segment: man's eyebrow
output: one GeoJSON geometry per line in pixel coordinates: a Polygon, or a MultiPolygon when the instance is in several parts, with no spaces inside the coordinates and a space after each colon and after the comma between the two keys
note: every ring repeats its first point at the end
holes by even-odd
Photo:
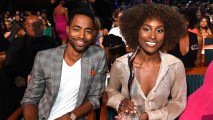
{"type": "MultiPolygon", "coordinates": [[[[72,27],[82,28],[82,27],[78,25],[74,25],[70,27],[74,28],[72,27]]],[[[89,27],[88,27],[84,29],[91,30],[93,29],[89,27]]]]}

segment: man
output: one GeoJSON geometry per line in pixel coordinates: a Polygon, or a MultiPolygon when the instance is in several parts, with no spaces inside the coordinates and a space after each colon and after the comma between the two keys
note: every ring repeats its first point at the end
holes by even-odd
{"type": "Polygon", "coordinates": [[[34,62],[34,66],[30,75],[31,77],[24,95],[22,102],[23,109],[24,115],[25,120],[42,120],[46,119],[51,120],[57,119],[58,120],[68,120],[83,119],[86,114],[90,111],[99,107],[100,105],[99,100],[102,94],[106,77],[107,65],[104,50],[99,47],[94,46],[90,46],[90,42],[94,39],[93,33],[94,27],[94,17],[91,12],[86,9],[81,8],[73,11],[70,15],[69,21],[66,29],[69,37],[68,44],[63,46],[60,46],[56,48],[39,52],[36,57],[34,62]]]}
{"type": "Polygon", "coordinates": [[[110,30],[108,34],[113,34],[113,35],[121,37],[125,44],[126,44],[126,41],[122,35],[120,31],[119,24],[120,24],[119,20],[123,13],[123,10],[120,8],[119,8],[114,12],[119,12],[114,14],[117,14],[117,16],[115,16],[115,22],[114,23],[116,27],[114,27],[110,30]]]}
{"type": "Polygon", "coordinates": [[[4,69],[9,80],[11,88],[14,92],[13,95],[14,105],[14,109],[15,109],[20,106],[20,102],[23,97],[24,92],[26,88],[27,80],[28,75],[29,75],[33,65],[34,59],[38,51],[51,48],[56,47],[56,42],[51,38],[46,36],[42,36],[42,21],[36,16],[32,15],[27,17],[24,26],[26,33],[24,36],[15,38],[11,42],[11,44],[6,54],[5,67],[4,69]]]}

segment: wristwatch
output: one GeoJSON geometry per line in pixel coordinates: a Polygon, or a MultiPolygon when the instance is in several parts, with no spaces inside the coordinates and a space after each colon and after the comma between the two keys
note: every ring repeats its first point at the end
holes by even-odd
{"type": "Polygon", "coordinates": [[[72,120],[76,120],[76,115],[73,113],[71,113],[70,118],[72,120]]]}

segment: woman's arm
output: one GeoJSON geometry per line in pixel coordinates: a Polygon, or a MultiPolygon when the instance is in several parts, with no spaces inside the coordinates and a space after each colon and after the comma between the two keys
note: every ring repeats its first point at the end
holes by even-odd
{"type": "Polygon", "coordinates": [[[207,30],[208,34],[208,35],[212,35],[212,33],[210,29],[207,30]]]}
{"type": "Polygon", "coordinates": [[[198,51],[195,62],[195,66],[200,66],[202,62],[202,58],[201,53],[203,45],[203,38],[199,35],[197,35],[198,43],[198,51]]]}
{"type": "Polygon", "coordinates": [[[110,74],[110,78],[109,82],[105,91],[106,91],[108,97],[107,106],[109,106],[117,110],[118,112],[118,108],[121,101],[122,100],[126,97],[128,96],[123,96],[121,93],[122,90],[124,90],[126,89],[126,93],[127,92],[127,83],[124,82],[124,81],[128,81],[124,79],[128,79],[129,78],[122,77],[120,77],[129,73],[127,72],[123,72],[121,71],[125,69],[125,68],[120,61],[116,60],[113,64],[111,68],[110,74]],[[122,85],[121,81],[123,81],[123,83],[122,85]],[[122,89],[121,91],[121,86],[122,88],[122,89]],[[124,85],[125,83],[126,85],[124,85]]]}
{"type": "Polygon", "coordinates": [[[69,18],[69,16],[68,9],[64,7],[63,6],[64,10],[63,8],[64,14],[65,15],[67,22],[69,18]]]}

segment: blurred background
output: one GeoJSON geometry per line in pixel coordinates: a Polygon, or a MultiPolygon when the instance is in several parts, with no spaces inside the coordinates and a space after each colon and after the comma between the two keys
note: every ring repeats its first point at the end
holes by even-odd
{"type": "Polygon", "coordinates": [[[0,10],[1,12],[7,10],[11,11],[20,10],[33,10],[42,9],[48,6],[49,3],[50,5],[50,1],[48,0],[0,0],[0,10]]]}

